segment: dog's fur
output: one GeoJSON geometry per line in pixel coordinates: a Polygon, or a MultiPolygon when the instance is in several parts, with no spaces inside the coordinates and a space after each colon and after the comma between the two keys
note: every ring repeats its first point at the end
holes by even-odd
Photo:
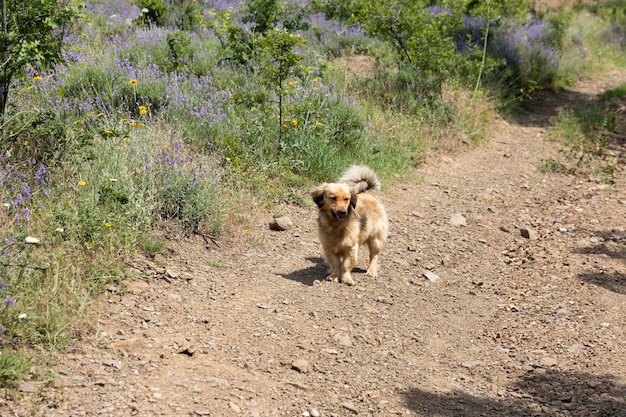
{"type": "Polygon", "coordinates": [[[358,259],[358,250],[361,245],[368,245],[370,261],[366,275],[378,277],[378,258],[388,235],[388,219],[385,209],[378,196],[380,189],[380,183],[375,173],[370,168],[360,165],[351,166],[335,183],[324,183],[314,188],[311,192],[312,198],[319,208],[318,221],[318,233],[324,252],[326,260],[330,267],[330,279],[351,285],[355,284],[350,274],[358,259]]]}

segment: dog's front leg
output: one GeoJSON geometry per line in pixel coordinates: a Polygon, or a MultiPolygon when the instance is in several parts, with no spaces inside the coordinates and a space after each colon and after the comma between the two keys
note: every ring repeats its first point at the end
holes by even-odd
{"type": "Polygon", "coordinates": [[[329,280],[336,282],[339,280],[340,272],[340,260],[338,256],[329,248],[324,248],[326,260],[330,267],[330,271],[329,280]]]}
{"type": "Polygon", "coordinates": [[[358,245],[355,245],[351,248],[349,253],[345,255],[341,261],[341,268],[340,272],[339,281],[348,285],[353,285],[354,282],[351,276],[351,272],[353,268],[356,264],[356,260],[358,259],[358,245]]]}

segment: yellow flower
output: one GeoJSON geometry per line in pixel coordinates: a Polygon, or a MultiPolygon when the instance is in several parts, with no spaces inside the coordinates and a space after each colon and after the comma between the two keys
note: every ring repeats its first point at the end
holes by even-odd
{"type": "Polygon", "coordinates": [[[318,121],[317,123],[316,121],[316,126],[320,127],[325,125],[322,124],[324,123],[322,123],[318,121]]]}
{"type": "Polygon", "coordinates": [[[248,234],[249,233],[249,229],[244,229],[243,232],[244,234],[248,234]]]}
{"type": "Polygon", "coordinates": [[[291,122],[291,123],[293,127],[297,127],[298,125],[298,121],[295,119],[294,118],[291,122]]]}
{"type": "Polygon", "coordinates": [[[35,81],[41,81],[43,78],[40,76],[34,76],[33,79],[35,81]]]}
{"type": "Polygon", "coordinates": [[[133,121],[132,120],[129,124],[130,127],[135,127],[136,125],[137,124],[133,121]]]}
{"type": "Polygon", "coordinates": [[[81,124],[82,122],[82,120],[78,119],[79,120],[75,120],[74,123],[76,125],[81,124]]]}
{"type": "Polygon", "coordinates": [[[130,79],[129,82],[130,85],[136,85],[138,81],[135,79],[130,79]]]}
{"type": "Polygon", "coordinates": [[[81,186],[85,186],[86,184],[86,182],[82,180],[80,180],[79,182],[78,180],[78,185],[81,186]]]}
{"type": "Polygon", "coordinates": [[[146,106],[142,105],[140,105],[139,108],[139,113],[140,115],[144,115],[148,113],[148,110],[146,106]]]}
{"type": "Polygon", "coordinates": [[[315,79],[314,77],[312,81],[313,83],[317,83],[319,82],[319,78],[315,77],[315,79]]]}
{"type": "Polygon", "coordinates": [[[28,85],[27,90],[32,90],[33,88],[32,84],[31,86],[29,86],[28,85]]]}
{"type": "Polygon", "coordinates": [[[121,121],[122,123],[126,123],[128,119],[126,118],[122,118],[121,121]]]}
{"type": "Polygon", "coordinates": [[[242,171],[241,175],[244,176],[248,175],[247,174],[247,171],[242,171]]]}
{"type": "Polygon", "coordinates": [[[108,228],[109,228],[113,225],[110,223],[105,223],[105,225],[104,226],[108,228]]]}
{"type": "Polygon", "coordinates": [[[294,86],[294,82],[293,81],[289,81],[288,84],[291,88],[292,87],[294,86]]]}
{"type": "Polygon", "coordinates": [[[109,129],[107,129],[103,132],[108,135],[114,134],[113,133],[113,131],[109,129]]]}
{"type": "Polygon", "coordinates": [[[140,128],[145,126],[145,124],[143,123],[138,123],[137,126],[138,127],[140,128]]]}
{"type": "Polygon", "coordinates": [[[103,113],[99,113],[95,115],[97,116],[95,117],[100,118],[104,116],[104,114],[103,113]]]}
{"type": "Polygon", "coordinates": [[[282,125],[283,128],[287,128],[288,126],[286,123],[282,125]]]}

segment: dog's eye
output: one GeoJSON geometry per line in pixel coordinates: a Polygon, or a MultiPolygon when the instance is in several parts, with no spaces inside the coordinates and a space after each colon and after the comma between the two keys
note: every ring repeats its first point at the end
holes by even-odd
{"type": "Polygon", "coordinates": [[[335,196],[331,197],[330,196],[330,200],[335,201],[337,201],[337,197],[333,197],[335,196]]]}

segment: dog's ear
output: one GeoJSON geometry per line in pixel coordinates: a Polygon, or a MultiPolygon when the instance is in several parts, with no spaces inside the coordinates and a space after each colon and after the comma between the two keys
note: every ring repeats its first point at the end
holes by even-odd
{"type": "Polygon", "coordinates": [[[325,203],[325,198],[326,184],[322,184],[311,191],[311,196],[313,200],[319,208],[323,207],[325,203]]]}
{"type": "Polygon", "coordinates": [[[350,206],[354,209],[356,208],[357,200],[357,194],[352,192],[350,202],[350,206]]]}

